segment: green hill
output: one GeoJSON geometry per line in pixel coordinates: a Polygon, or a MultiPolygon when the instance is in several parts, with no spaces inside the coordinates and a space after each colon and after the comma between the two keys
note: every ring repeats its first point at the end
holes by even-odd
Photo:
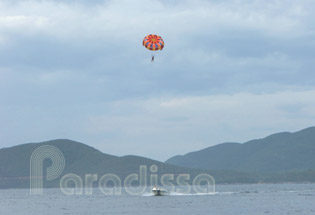
{"type": "MultiPolygon", "coordinates": [[[[147,168],[147,182],[149,185],[150,169],[150,165],[155,165],[159,168],[157,173],[160,181],[160,177],[165,174],[174,174],[175,179],[171,182],[176,185],[176,178],[181,174],[190,174],[189,184],[196,175],[204,173],[212,175],[215,179],[217,183],[254,183],[263,182],[267,183],[284,182],[315,182],[315,127],[311,127],[294,133],[287,132],[274,134],[262,139],[253,140],[242,144],[238,143],[224,143],[195,152],[192,152],[182,156],[175,156],[164,163],[143,157],[129,155],[120,157],[106,154],[85,144],[65,139],[55,140],[39,143],[30,143],[7,148],[0,149],[0,189],[9,188],[30,188],[30,157],[34,150],[43,145],[51,145],[57,147],[63,154],[65,158],[65,168],[59,178],[51,181],[44,180],[44,188],[59,187],[60,178],[69,173],[75,174],[79,176],[84,180],[86,174],[97,174],[99,179],[102,175],[110,173],[119,176],[122,181],[130,174],[134,173],[139,174],[139,166],[144,164],[147,168]]],[[[51,165],[51,161],[47,158],[44,162],[44,171],[51,165]]],[[[97,186],[98,181],[93,185],[97,186]]]]}
{"type": "Polygon", "coordinates": [[[279,174],[286,174],[290,172],[299,172],[302,174],[311,170],[315,170],[315,127],[312,127],[293,133],[286,132],[274,134],[262,139],[252,140],[242,144],[238,143],[225,143],[214,146],[198,151],[189,153],[185,155],[173,157],[166,161],[166,163],[185,167],[203,169],[212,169],[210,170],[221,169],[239,171],[251,173],[270,175],[266,173],[277,173],[279,178],[281,178],[279,174]]]}
{"type": "MultiPolygon", "coordinates": [[[[139,156],[127,156],[119,157],[103,153],[96,149],[81,143],[69,140],[54,140],[40,143],[32,143],[6,148],[0,150],[0,188],[29,188],[30,184],[30,157],[34,150],[43,145],[51,145],[57,147],[63,154],[65,158],[65,168],[60,177],[52,181],[44,181],[44,188],[54,187],[58,187],[60,179],[63,176],[70,173],[78,175],[84,180],[86,174],[98,174],[98,179],[103,175],[109,173],[117,175],[123,180],[127,175],[135,173],[139,175],[139,169],[140,165],[145,165],[147,168],[147,181],[149,184],[150,166],[155,165],[159,168],[157,173],[159,177],[164,174],[174,174],[175,178],[180,174],[190,174],[192,180],[197,175],[203,173],[211,174],[215,178],[218,183],[233,183],[241,180],[246,183],[253,182],[252,178],[246,174],[234,171],[216,171],[192,169],[192,168],[179,167],[139,156]]],[[[50,160],[46,159],[44,162],[44,169],[52,164],[50,160]]]]}

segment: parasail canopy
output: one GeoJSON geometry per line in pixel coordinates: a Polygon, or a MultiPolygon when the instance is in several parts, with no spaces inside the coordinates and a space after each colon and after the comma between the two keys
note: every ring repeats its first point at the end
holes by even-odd
{"type": "Polygon", "coordinates": [[[164,47],[164,42],[161,36],[160,36],[153,34],[149,34],[151,35],[147,35],[144,39],[143,42],[143,46],[144,46],[148,49],[152,51],[162,50],[164,47]]]}

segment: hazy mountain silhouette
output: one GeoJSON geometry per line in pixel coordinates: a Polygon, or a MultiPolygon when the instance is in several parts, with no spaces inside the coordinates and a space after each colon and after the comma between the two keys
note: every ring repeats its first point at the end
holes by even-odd
{"type": "Polygon", "coordinates": [[[292,133],[287,132],[277,133],[261,139],[252,140],[242,144],[238,143],[224,143],[203,149],[199,151],[189,153],[183,156],[179,155],[171,158],[166,161],[166,163],[185,167],[204,169],[209,169],[213,170],[218,169],[234,170],[236,171],[261,173],[299,171],[315,170],[315,127],[311,127],[300,131],[292,133]]]}
{"type": "MultiPolygon", "coordinates": [[[[119,176],[123,181],[127,175],[135,173],[139,174],[139,166],[144,164],[147,168],[147,183],[149,183],[150,169],[151,165],[155,165],[159,168],[157,173],[159,177],[164,174],[174,174],[175,180],[171,182],[176,184],[176,177],[181,174],[190,174],[190,179],[189,184],[196,175],[204,173],[212,175],[215,179],[217,183],[246,183],[269,182],[315,182],[315,126],[293,133],[286,132],[274,134],[262,139],[253,140],[242,144],[238,143],[224,143],[195,152],[189,153],[183,156],[175,156],[164,163],[147,158],[131,155],[119,157],[103,153],[96,149],[85,144],[65,139],[55,140],[39,143],[32,143],[20,145],[8,148],[4,148],[0,150],[0,188],[29,188],[30,184],[30,157],[34,150],[43,145],[51,145],[57,147],[64,155],[66,164],[65,168],[60,177],[52,181],[44,181],[44,187],[58,187],[60,178],[65,175],[71,173],[78,175],[84,180],[86,174],[97,174],[99,179],[102,175],[110,173],[119,176]]],[[[47,158],[44,162],[44,173],[46,168],[51,165],[50,160],[47,158]]]]}
{"type": "MultiPolygon", "coordinates": [[[[160,177],[163,174],[174,174],[176,178],[180,174],[190,174],[192,179],[198,174],[204,173],[211,174],[220,183],[233,183],[242,180],[245,182],[251,182],[254,180],[243,173],[232,171],[209,171],[180,167],[179,167],[139,156],[133,156],[131,155],[119,157],[103,153],[96,149],[81,143],[69,140],[62,139],[60,140],[55,140],[39,143],[32,143],[20,145],[9,148],[0,149],[0,188],[28,188],[30,183],[29,177],[30,175],[30,157],[34,150],[43,145],[51,145],[57,147],[64,155],[66,164],[63,172],[61,176],[71,173],[79,175],[83,179],[86,174],[98,174],[98,179],[103,175],[109,173],[118,175],[123,180],[127,175],[135,173],[139,175],[139,168],[141,164],[147,166],[147,180],[149,183],[150,167],[151,165],[155,165],[159,168],[157,173],[160,177]]],[[[47,181],[44,183],[44,187],[59,187],[60,176],[59,179],[52,181],[47,181]]],[[[51,165],[51,161],[48,159],[44,161],[44,169],[51,165]]]]}

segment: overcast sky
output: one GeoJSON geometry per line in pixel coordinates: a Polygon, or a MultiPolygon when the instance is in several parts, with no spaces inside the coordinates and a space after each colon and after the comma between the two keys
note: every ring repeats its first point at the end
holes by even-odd
{"type": "Polygon", "coordinates": [[[241,142],[264,137],[270,134],[283,131],[297,131],[315,124],[315,2],[311,0],[269,0],[118,0],[29,0],[0,0],[0,148],[31,142],[39,142],[53,139],[66,138],[85,143],[107,153],[121,156],[129,154],[139,155],[163,161],[174,155],[183,154],[228,141],[241,142]],[[166,43],[163,51],[156,52],[155,63],[150,62],[152,53],[142,46],[143,37],[151,33],[161,35],[166,43]]]}

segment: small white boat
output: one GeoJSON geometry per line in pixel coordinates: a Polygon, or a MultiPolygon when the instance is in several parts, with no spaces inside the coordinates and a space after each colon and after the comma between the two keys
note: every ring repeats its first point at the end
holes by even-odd
{"type": "Polygon", "coordinates": [[[156,196],[161,196],[166,195],[169,193],[167,191],[160,188],[156,186],[155,185],[152,189],[152,193],[156,196]]]}

